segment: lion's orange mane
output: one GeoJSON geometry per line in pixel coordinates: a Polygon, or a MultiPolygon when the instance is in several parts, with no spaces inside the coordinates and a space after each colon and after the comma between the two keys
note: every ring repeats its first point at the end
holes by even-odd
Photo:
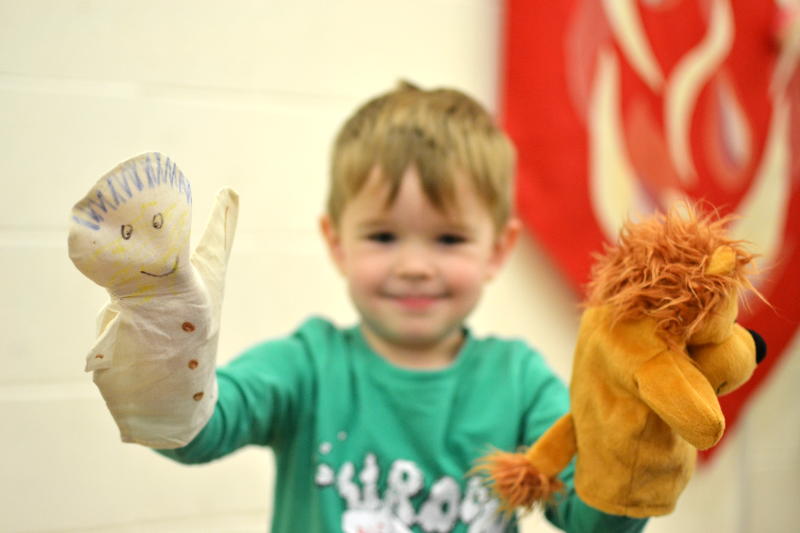
{"type": "Polygon", "coordinates": [[[755,290],[746,277],[754,256],[744,248],[745,241],[731,240],[725,237],[725,227],[733,217],[719,217],[716,213],[702,214],[697,206],[684,205],[682,209],[674,208],[663,214],[659,213],[642,222],[635,223],[630,220],[623,225],[618,245],[605,247],[603,253],[598,255],[591,272],[591,280],[587,287],[586,306],[610,306],[614,321],[648,317],[655,320],[658,335],[670,344],[683,344],[709,313],[733,290],[755,290]],[[713,251],[722,244],[734,250],[736,258],[733,273],[719,275],[706,274],[706,266],[713,251]]]}

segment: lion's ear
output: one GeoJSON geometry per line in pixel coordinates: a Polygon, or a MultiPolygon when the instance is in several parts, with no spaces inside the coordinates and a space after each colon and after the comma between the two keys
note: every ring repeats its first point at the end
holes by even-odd
{"type": "Polygon", "coordinates": [[[732,248],[725,245],[723,245],[716,248],[712,254],[706,267],[705,273],[708,275],[719,275],[732,273],[735,268],[736,258],[736,254],[732,248]]]}

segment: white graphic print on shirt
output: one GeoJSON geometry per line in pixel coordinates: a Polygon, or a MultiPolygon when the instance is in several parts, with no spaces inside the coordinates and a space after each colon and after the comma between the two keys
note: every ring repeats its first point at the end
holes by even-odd
{"type": "Polygon", "coordinates": [[[418,511],[414,509],[411,499],[425,492],[423,472],[414,462],[400,459],[394,461],[389,470],[386,489],[383,494],[379,494],[378,483],[380,468],[375,454],[367,453],[358,476],[358,484],[354,479],[357,467],[351,462],[345,462],[336,472],[330,465],[323,463],[318,465],[315,482],[320,488],[333,487],[345,502],[346,507],[341,526],[344,533],[410,533],[411,527],[417,526],[426,533],[448,533],[459,523],[468,525],[467,533],[498,533],[503,531],[508,521],[498,510],[499,502],[491,497],[488,490],[477,477],[469,478],[463,499],[459,484],[451,476],[444,476],[434,481],[418,511]]]}

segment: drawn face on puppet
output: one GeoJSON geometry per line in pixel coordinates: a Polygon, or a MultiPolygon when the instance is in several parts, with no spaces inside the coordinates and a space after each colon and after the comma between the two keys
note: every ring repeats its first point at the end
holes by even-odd
{"type": "Polygon", "coordinates": [[[120,294],[144,294],[158,288],[174,284],[188,260],[188,250],[191,216],[191,196],[189,183],[169,159],[159,154],[146,154],[125,162],[100,179],[84,198],[74,206],[69,239],[69,254],[77,268],[85,275],[100,285],[120,294]]]}

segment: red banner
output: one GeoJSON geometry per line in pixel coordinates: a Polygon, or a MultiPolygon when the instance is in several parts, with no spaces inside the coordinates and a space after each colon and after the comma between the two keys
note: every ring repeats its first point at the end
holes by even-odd
{"type": "Polygon", "coordinates": [[[518,208],[521,219],[579,293],[587,279],[592,252],[600,250],[604,241],[613,240],[623,219],[630,214],[643,213],[683,198],[708,201],[724,214],[734,212],[742,217],[730,228],[733,236],[750,240],[761,257],[762,273],[755,282],[774,309],[751,297],[739,317],[743,324],[762,333],[770,353],[744,388],[721,399],[730,435],[747,400],[763,385],[796,334],[800,315],[800,82],[797,66],[800,49],[800,17],[777,11],[775,4],[761,0],[565,0],[557,2],[506,1],[502,120],[519,151],[518,208]]]}

